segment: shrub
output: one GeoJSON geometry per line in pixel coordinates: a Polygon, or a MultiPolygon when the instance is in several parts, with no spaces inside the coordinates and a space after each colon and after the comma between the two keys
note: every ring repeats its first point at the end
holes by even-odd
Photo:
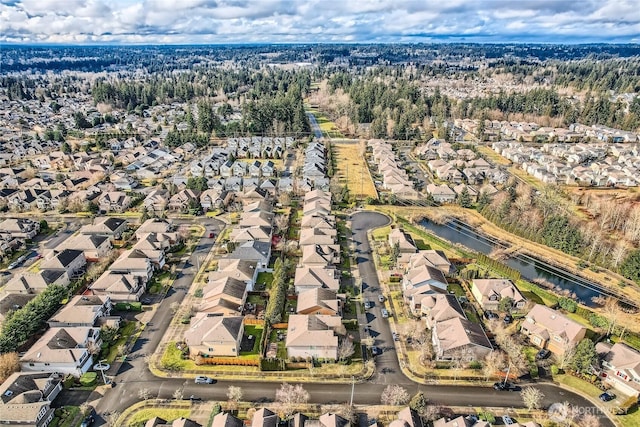
{"type": "Polygon", "coordinates": [[[561,297],[558,301],[559,306],[566,311],[571,313],[575,313],[578,307],[577,303],[572,299],[565,297],[561,297]]]}
{"type": "Polygon", "coordinates": [[[95,385],[97,381],[97,373],[95,372],[86,372],[81,376],[79,381],[82,386],[85,387],[90,387],[95,385]]]}
{"type": "Polygon", "coordinates": [[[558,366],[554,364],[550,367],[552,375],[558,375],[560,372],[560,370],[558,366]]]}
{"type": "Polygon", "coordinates": [[[194,296],[199,298],[203,297],[203,290],[204,289],[200,288],[195,291],[194,296]]]}
{"type": "Polygon", "coordinates": [[[487,411],[482,411],[478,413],[478,417],[482,420],[486,421],[491,424],[494,424],[496,420],[494,415],[491,413],[487,411]]]}

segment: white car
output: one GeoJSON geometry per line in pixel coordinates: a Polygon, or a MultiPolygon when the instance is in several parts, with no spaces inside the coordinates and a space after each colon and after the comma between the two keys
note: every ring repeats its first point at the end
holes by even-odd
{"type": "Polygon", "coordinates": [[[206,376],[197,376],[195,379],[195,383],[198,384],[211,384],[213,383],[213,379],[206,376]]]}
{"type": "Polygon", "coordinates": [[[385,309],[383,308],[381,311],[382,317],[384,318],[388,318],[389,316],[389,312],[385,309]]]}
{"type": "Polygon", "coordinates": [[[502,420],[505,425],[513,425],[514,423],[513,419],[509,416],[508,415],[504,415],[503,417],[502,415],[502,420]]]}

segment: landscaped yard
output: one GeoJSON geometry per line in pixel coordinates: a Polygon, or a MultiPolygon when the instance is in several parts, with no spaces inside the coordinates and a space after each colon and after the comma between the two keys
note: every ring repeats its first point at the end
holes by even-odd
{"type": "Polygon", "coordinates": [[[248,338],[250,336],[254,337],[250,340],[253,341],[253,348],[249,351],[241,351],[240,354],[242,356],[251,355],[255,355],[259,354],[261,337],[265,329],[261,326],[255,325],[246,325],[244,328],[244,336],[248,338]]]}
{"type": "Polygon", "coordinates": [[[369,171],[366,161],[361,152],[361,147],[359,144],[345,143],[332,143],[334,157],[336,164],[335,174],[341,186],[346,185],[351,196],[359,198],[365,198],[370,197],[377,198],[377,192],[369,171]]]}
{"type": "Polygon", "coordinates": [[[190,409],[166,408],[145,408],[135,412],[129,420],[129,426],[141,426],[150,419],[157,416],[169,422],[182,417],[189,418],[190,414],[190,409]]]}
{"type": "Polygon", "coordinates": [[[131,335],[135,334],[137,322],[133,321],[125,321],[121,322],[121,326],[118,332],[119,337],[106,351],[105,349],[106,354],[102,358],[107,360],[108,363],[112,363],[118,355],[119,348],[125,344],[131,335]]]}
{"type": "Polygon", "coordinates": [[[270,289],[273,279],[273,274],[269,272],[260,272],[257,277],[256,280],[256,285],[260,284],[258,285],[264,286],[264,289],[270,289]]]}

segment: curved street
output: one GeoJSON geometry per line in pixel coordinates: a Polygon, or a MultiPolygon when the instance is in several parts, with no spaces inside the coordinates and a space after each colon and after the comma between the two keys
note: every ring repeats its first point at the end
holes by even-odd
{"type": "MultiPolygon", "coordinates": [[[[192,379],[174,378],[157,378],[148,369],[146,357],[154,352],[171,321],[171,304],[182,301],[197,272],[197,261],[207,254],[214,244],[214,239],[207,238],[205,234],[193,253],[185,263],[178,278],[164,300],[159,303],[149,324],[133,347],[125,362],[117,369],[116,386],[106,391],[95,408],[100,416],[96,424],[105,424],[104,415],[116,411],[121,412],[140,400],[139,391],[147,388],[151,398],[172,399],[175,391],[180,389],[185,397],[193,395],[204,400],[225,401],[228,385],[242,386],[245,400],[255,402],[269,402],[274,400],[276,390],[281,383],[273,383],[237,380],[231,381],[219,381],[211,385],[195,384],[192,379]]],[[[376,345],[384,351],[376,357],[376,372],[367,382],[355,384],[353,404],[379,404],[382,391],[389,384],[400,384],[412,395],[419,391],[425,393],[431,403],[443,406],[488,406],[505,408],[505,413],[511,408],[523,407],[523,403],[519,393],[501,392],[485,387],[446,385],[422,385],[414,383],[401,372],[388,321],[382,318],[377,296],[381,291],[367,236],[367,231],[387,224],[390,220],[384,215],[373,212],[358,212],[351,216],[353,237],[359,274],[362,279],[364,297],[375,303],[365,316],[376,345]]],[[[335,385],[337,384],[304,384],[312,403],[344,403],[350,400],[352,384],[335,385]]],[[[543,407],[547,407],[553,403],[566,402],[581,408],[593,408],[592,403],[578,395],[551,384],[540,383],[535,385],[544,393],[543,407]]],[[[600,421],[602,426],[615,426],[608,418],[602,417],[600,421]]]]}

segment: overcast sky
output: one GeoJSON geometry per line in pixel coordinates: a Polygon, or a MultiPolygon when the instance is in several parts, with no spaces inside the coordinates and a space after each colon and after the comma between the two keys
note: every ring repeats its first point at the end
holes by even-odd
{"type": "Polygon", "coordinates": [[[138,43],[151,44],[335,42],[418,42],[441,41],[502,42],[640,42],[640,0],[282,0],[0,0],[0,42],[49,43],[138,43]]]}

